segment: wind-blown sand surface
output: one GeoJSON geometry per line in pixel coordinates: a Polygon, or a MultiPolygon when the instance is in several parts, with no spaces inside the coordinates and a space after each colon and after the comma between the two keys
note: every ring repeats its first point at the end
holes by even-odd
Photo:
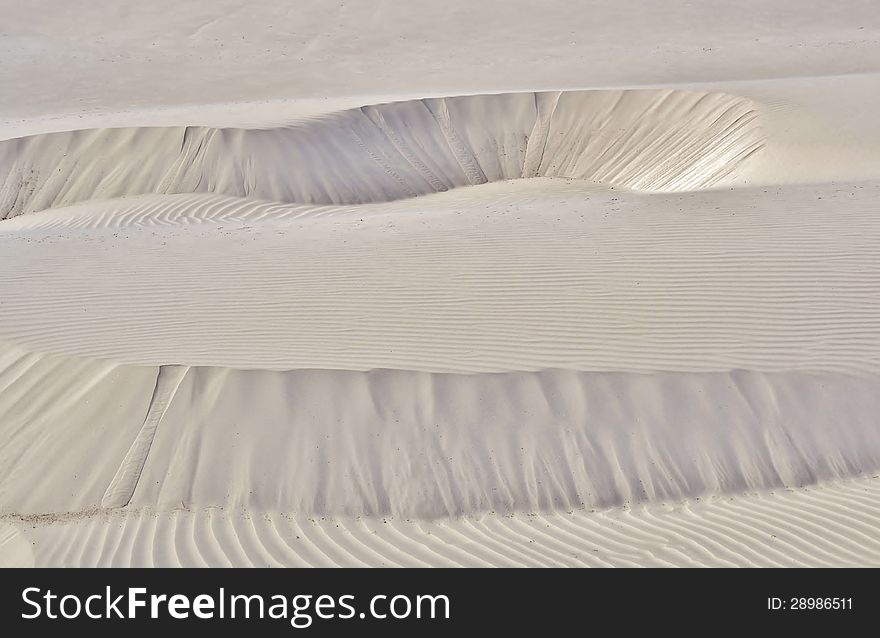
{"type": "MultiPolygon", "coordinates": [[[[697,21],[720,52],[687,50],[703,69],[673,77],[623,58],[616,84],[594,68],[575,86],[524,67],[517,83],[451,71],[459,52],[441,64],[434,87],[378,75],[370,98],[325,77],[289,96],[267,88],[262,106],[205,104],[168,94],[161,106],[126,85],[81,118],[70,114],[77,94],[39,104],[27,118],[20,101],[0,99],[0,358],[0,565],[880,565],[880,215],[880,74],[843,52],[832,65],[805,52],[800,63],[786,51],[792,32],[755,46],[733,27],[676,9],[652,29],[691,43],[672,25],[679,17],[697,21]],[[780,80],[743,52],[753,46],[777,51],[780,80]]],[[[157,43],[193,52],[219,22],[183,11],[167,38],[189,32],[191,44],[157,43]]],[[[856,20],[862,5],[854,3],[840,30],[864,54],[877,45],[856,20]]],[[[615,49],[604,37],[557,55],[564,70],[586,52],[606,61],[615,49]]],[[[201,80],[207,103],[248,87],[201,80]]],[[[353,55],[344,47],[322,62],[329,75],[353,55]]],[[[249,82],[268,88],[270,72],[253,67],[249,82]]],[[[160,17],[151,14],[139,35],[151,38],[160,17]]],[[[595,3],[593,17],[615,15],[609,5],[595,3]]],[[[439,26],[435,47],[447,37],[453,18],[439,26]]],[[[64,29],[49,17],[44,26],[59,39],[64,29]]],[[[316,44],[301,54],[321,66],[316,44]]],[[[678,56],[658,39],[659,56],[678,56]]],[[[36,63],[19,51],[21,70],[36,63]]]]}

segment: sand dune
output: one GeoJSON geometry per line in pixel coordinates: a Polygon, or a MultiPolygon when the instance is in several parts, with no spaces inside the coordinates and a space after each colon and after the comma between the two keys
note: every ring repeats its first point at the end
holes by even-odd
{"type": "MultiPolygon", "coordinates": [[[[821,57],[792,35],[731,45],[715,9],[707,27],[700,59],[712,73],[687,72],[669,62],[693,58],[693,39],[638,40],[653,28],[634,19],[620,20],[632,42],[609,43],[607,24],[585,45],[574,31],[552,46],[512,40],[521,51],[545,51],[540,72],[506,42],[487,59],[520,62],[475,65],[470,43],[438,60],[388,38],[388,48],[414,53],[389,69],[420,69],[396,80],[372,63],[345,90],[331,89],[360,56],[313,39],[301,44],[302,68],[270,54],[200,64],[253,78],[278,77],[252,64],[274,56],[287,73],[285,90],[194,77],[176,100],[164,88],[108,110],[35,105],[30,118],[14,119],[19,105],[0,99],[0,565],[812,566],[880,564],[880,422],[880,216],[880,128],[876,123],[878,70],[824,36],[821,57]],[[771,51],[787,70],[778,79],[752,56],[771,51]],[[215,100],[244,92],[255,102],[227,104],[215,100]]],[[[161,31],[165,43],[184,38],[193,52],[222,25],[182,7],[161,31]]],[[[834,32],[865,55],[877,44],[850,26],[834,32]]],[[[654,17],[673,35],[681,8],[654,17]]],[[[560,6],[543,8],[548,22],[560,22],[560,6]]],[[[291,39],[260,29],[267,45],[291,39]]],[[[851,23],[829,9],[823,16],[832,24],[851,23]]],[[[439,20],[437,39],[449,39],[448,21],[439,20]]]]}
{"type": "Polygon", "coordinates": [[[190,122],[200,124],[206,111],[236,108],[275,115],[277,108],[264,109],[266,102],[282,102],[320,112],[336,110],[339,100],[354,106],[404,99],[480,93],[658,85],[681,86],[693,83],[771,79],[774,86],[785,80],[833,76],[843,78],[880,71],[880,29],[873,0],[841,0],[832,3],[753,0],[651,3],[643,0],[587,0],[575,11],[567,0],[497,3],[450,0],[444,4],[413,0],[403,9],[395,3],[331,3],[326,0],[299,0],[296,10],[275,0],[188,2],[166,0],[138,3],[103,0],[45,0],[38,4],[3,0],[4,32],[0,85],[16,89],[0,93],[0,132],[57,126],[59,122],[111,116],[127,127],[137,116],[160,117],[177,108],[187,108],[190,122]]]}
{"type": "Polygon", "coordinates": [[[260,129],[219,129],[200,127],[89,130],[50,134],[0,142],[0,218],[96,199],[138,194],[208,192],[286,202],[325,204],[353,204],[388,201],[498,180],[540,176],[570,177],[645,190],[683,190],[715,184],[763,145],[755,105],[747,99],[717,93],[665,90],[630,90],[506,94],[420,100],[365,107],[282,128],[260,129]]]}
{"type": "Polygon", "coordinates": [[[22,353],[3,368],[2,420],[4,441],[2,512],[34,514],[114,507],[234,507],[315,515],[435,517],[474,513],[608,507],[780,487],[795,487],[874,472],[880,467],[880,449],[875,438],[879,396],[877,379],[814,374],[764,374],[742,371],[715,374],[538,372],[471,375],[395,371],[347,372],[328,370],[277,372],[167,366],[156,369],[71,361],[22,353]],[[53,409],[64,410],[64,436],[53,434],[53,409]],[[51,473],[34,460],[55,457],[51,473]],[[63,389],[68,402],[60,402],[54,389],[63,389]],[[119,420],[119,409],[127,406],[125,422],[119,420]]]}
{"type": "Polygon", "coordinates": [[[399,369],[438,372],[497,372],[559,368],[586,371],[657,372],[725,372],[732,370],[876,373],[880,366],[877,182],[648,195],[537,179],[467,188],[419,199],[365,207],[305,208],[199,195],[119,200],[18,217],[0,224],[0,246],[11,267],[0,282],[4,314],[0,337],[37,351],[101,357],[137,365],[175,364],[265,369],[399,369]]]}

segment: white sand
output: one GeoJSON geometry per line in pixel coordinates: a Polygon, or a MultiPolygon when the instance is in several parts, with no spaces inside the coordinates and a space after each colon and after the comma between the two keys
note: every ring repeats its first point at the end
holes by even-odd
{"type": "Polygon", "coordinates": [[[880,56],[869,3],[852,2],[789,13],[747,3],[654,9],[651,3],[591,3],[575,13],[558,4],[485,10],[461,3],[442,12],[311,4],[293,16],[266,5],[228,14],[221,4],[137,7],[127,20],[101,3],[69,3],[53,14],[11,5],[0,80],[22,87],[0,100],[0,565],[880,565],[880,293],[880,123],[880,56]]]}
{"type": "Polygon", "coordinates": [[[876,565],[880,560],[880,539],[877,534],[878,479],[867,478],[810,488],[749,494],[600,511],[550,511],[504,515],[489,513],[431,520],[390,517],[340,517],[302,516],[266,511],[256,514],[234,509],[100,511],[52,518],[8,517],[0,523],[0,556],[9,564],[47,566],[62,564],[73,566],[420,566],[505,566],[659,566],[758,566],[762,567],[803,566],[819,567],[876,565]]]}

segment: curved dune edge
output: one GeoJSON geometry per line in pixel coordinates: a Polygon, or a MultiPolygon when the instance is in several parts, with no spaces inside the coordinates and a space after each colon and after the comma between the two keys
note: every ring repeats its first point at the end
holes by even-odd
{"type": "Polygon", "coordinates": [[[491,511],[503,513],[609,507],[782,487],[795,487],[857,476],[880,469],[880,445],[875,432],[880,399],[877,377],[805,373],[581,373],[565,370],[469,375],[390,370],[366,372],[307,370],[281,372],[176,366],[150,367],[122,366],[103,361],[31,354],[0,350],[0,499],[2,514],[35,515],[109,507],[228,507],[324,516],[386,515],[431,518],[491,511]]]}
{"type": "Polygon", "coordinates": [[[501,515],[494,514],[427,521],[392,518],[342,518],[297,516],[274,512],[252,512],[217,508],[160,512],[151,510],[105,511],[53,517],[4,517],[0,541],[0,565],[91,567],[130,566],[288,566],[292,567],[369,566],[595,566],[769,567],[790,566],[880,566],[880,479],[869,477],[799,489],[595,512],[580,511],[501,515]]]}
{"type": "Polygon", "coordinates": [[[651,90],[605,90],[507,94],[428,99],[363,107],[281,128],[259,129],[224,129],[200,127],[104,129],[47,134],[0,142],[0,219],[90,200],[151,193],[163,194],[207,192],[285,202],[336,205],[388,201],[494,181],[542,176],[576,178],[647,191],[697,190],[716,184],[764,145],[757,105],[746,98],[715,92],[655,89],[651,90]]]}

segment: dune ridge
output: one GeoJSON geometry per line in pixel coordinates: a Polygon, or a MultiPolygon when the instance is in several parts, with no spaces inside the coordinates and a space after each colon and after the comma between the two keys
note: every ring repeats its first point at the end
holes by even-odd
{"type": "Polygon", "coordinates": [[[394,516],[429,518],[484,511],[503,512],[607,507],[778,487],[797,487],[880,470],[880,446],[875,435],[880,403],[877,380],[827,375],[767,375],[743,371],[708,375],[581,373],[554,371],[484,375],[435,375],[405,371],[298,371],[283,373],[189,368],[168,407],[130,502],[136,506],[192,503],[329,515],[394,516]],[[251,436],[243,427],[259,428],[260,436],[251,436]]]}
{"type": "Polygon", "coordinates": [[[226,129],[197,127],[98,129],[46,134],[0,142],[0,219],[90,200],[143,194],[204,192],[285,202],[333,205],[389,201],[494,181],[539,176],[576,178],[647,191],[691,190],[716,184],[764,145],[757,105],[749,99],[716,92],[661,89],[517,93],[416,100],[352,109],[280,128],[226,129]]]}
{"type": "Polygon", "coordinates": [[[550,511],[676,501],[697,496],[807,485],[864,475],[880,468],[876,429],[880,400],[876,377],[739,371],[713,374],[580,373],[566,370],[470,375],[391,370],[366,372],[303,370],[284,372],[169,366],[157,369],[8,351],[0,379],[0,433],[6,442],[0,467],[2,514],[40,514],[111,507],[230,507],[326,516],[384,516],[435,518],[482,512],[550,511]],[[50,469],[38,460],[56,458],[50,469]],[[56,428],[63,412],[64,429],[56,428]]]}

